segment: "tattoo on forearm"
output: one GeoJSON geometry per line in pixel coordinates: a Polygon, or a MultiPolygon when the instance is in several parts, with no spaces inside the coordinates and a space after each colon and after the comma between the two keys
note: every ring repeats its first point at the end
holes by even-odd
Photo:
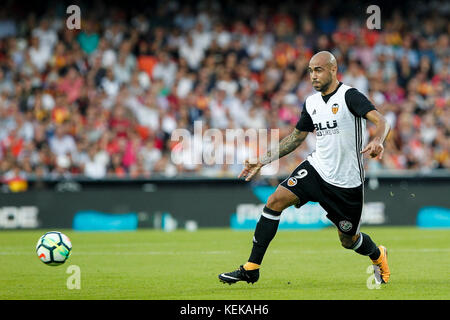
{"type": "Polygon", "coordinates": [[[261,157],[260,162],[265,165],[284,156],[288,154],[294,150],[305,140],[307,133],[306,134],[299,130],[295,128],[293,132],[289,135],[280,141],[277,149],[277,147],[270,150],[264,155],[261,157]]]}

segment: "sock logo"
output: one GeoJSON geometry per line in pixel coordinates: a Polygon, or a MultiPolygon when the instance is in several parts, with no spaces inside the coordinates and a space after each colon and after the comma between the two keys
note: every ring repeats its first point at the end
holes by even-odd
{"type": "Polygon", "coordinates": [[[346,220],[344,220],[339,222],[339,227],[342,231],[347,232],[352,229],[352,225],[353,226],[351,222],[346,220]]]}

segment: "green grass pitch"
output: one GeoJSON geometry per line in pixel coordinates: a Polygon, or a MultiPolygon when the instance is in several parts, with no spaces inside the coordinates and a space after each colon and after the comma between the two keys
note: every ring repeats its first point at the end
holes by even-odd
{"type": "Polygon", "coordinates": [[[177,231],[169,233],[151,230],[140,230],[135,232],[103,233],[75,232],[71,230],[60,230],[71,238],[73,246],[72,255],[64,265],[53,267],[45,265],[39,261],[35,252],[35,246],[39,237],[48,230],[18,231],[0,231],[0,299],[92,299],[211,300],[222,299],[226,300],[255,299],[267,300],[336,299],[365,299],[372,300],[395,299],[450,299],[450,230],[426,230],[410,227],[363,227],[362,231],[370,235],[376,243],[385,245],[389,252],[389,262],[392,274],[390,283],[378,289],[367,289],[369,259],[341,247],[335,227],[317,231],[279,231],[269,248],[263,263],[260,280],[253,285],[241,282],[230,286],[219,282],[217,277],[219,273],[231,271],[247,260],[251,247],[252,231],[234,231],[227,229],[201,229],[197,232],[177,231]],[[78,265],[81,271],[81,289],[69,290],[66,285],[69,275],[66,271],[70,265],[78,265]]]}

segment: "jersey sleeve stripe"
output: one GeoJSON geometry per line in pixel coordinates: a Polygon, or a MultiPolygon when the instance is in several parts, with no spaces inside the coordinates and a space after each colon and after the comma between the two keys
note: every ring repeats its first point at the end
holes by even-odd
{"type": "Polygon", "coordinates": [[[361,152],[362,144],[362,135],[361,118],[359,117],[355,117],[355,130],[356,148],[356,152],[358,163],[360,174],[361,182],[364,183],[364,170],[362,166],[362,156],[361,152]]]}

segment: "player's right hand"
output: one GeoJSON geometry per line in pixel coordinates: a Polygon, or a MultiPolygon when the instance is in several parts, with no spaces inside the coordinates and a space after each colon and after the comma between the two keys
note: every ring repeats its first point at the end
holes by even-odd
{"type": "Polygon", "coordinates": [[[245,181],[250,181],[255,174],[257,174],[262,167],[263,165],[258,161],[254,161],[250,163],[250,161],[249,160],[245,160],[244,165],[245,166],[244,168],[239,175],[238,178],[245,177],[245,181]]]}
{"type": "Polygon", "coordinates": [[[361,151],[361,153],[365,153],[368,152],[369,156],[373,158],[378,157],[379,160],[381,160],[384,152],[384,148],[382,143],[380,143],[378,139],[373,139],[375,140],[370,141],[368,145],[361,151]]]}

